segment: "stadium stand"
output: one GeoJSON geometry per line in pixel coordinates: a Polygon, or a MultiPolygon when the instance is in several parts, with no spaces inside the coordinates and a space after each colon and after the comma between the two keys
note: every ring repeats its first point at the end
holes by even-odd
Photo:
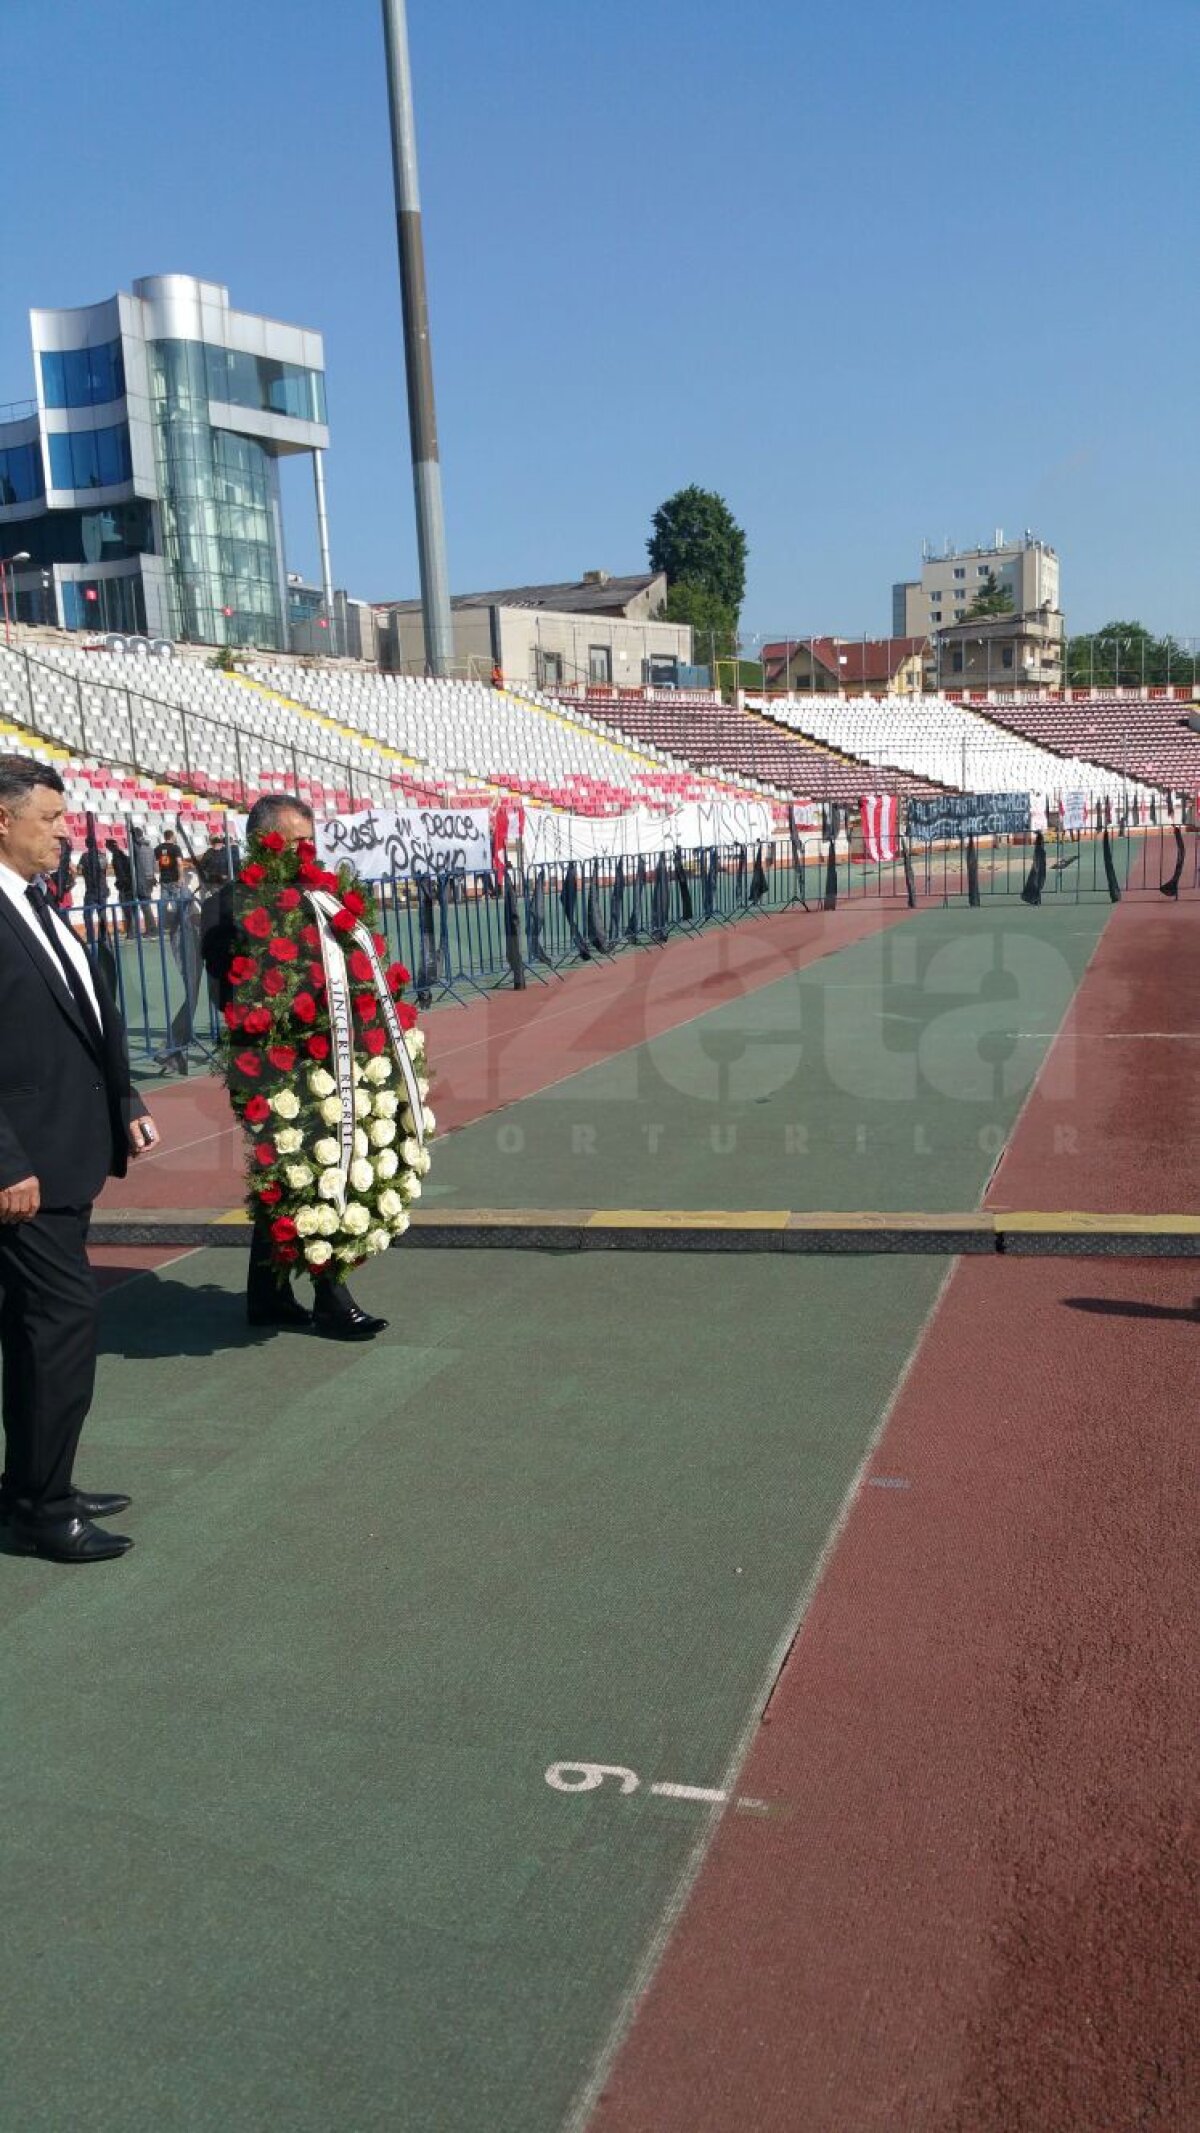
{"type": "Polygon", "coordinates": [[[1119,802],[1125,794],[1136,800],[1149,793],[1140,780],[1085,760],[1077,753],[1055,752],[962,704],[936,696],[840,697],[820,696],[765,699],[755,707],[771,722],[889,772],[927,778],[940,786],[975,792],[1083,792],[1091,802],[1119,802]]]}
{"type": "Polygon", "coordinates": [[[1070,702],[1042,700],[990,706],[981,714],[989,724],[1020,735],[1055,754],[1068,754],[1159,788],[1200,794],[1200,733],[1187,722],[1191,705],[1175,699],[1109,696],[1070,702]]]}

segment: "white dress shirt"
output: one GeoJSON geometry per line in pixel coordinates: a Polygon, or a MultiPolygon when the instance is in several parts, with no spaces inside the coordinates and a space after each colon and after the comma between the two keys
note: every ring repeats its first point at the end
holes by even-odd
{"type": "MultiPolygon", "coordinates": [[[[68,998],[72,997],[63,971],[26,894],[30,883],[0,860],[0,889],[29,931],[45,961],[68,998]]],[[[77,969],[95,1013],[97,1024],[101,1025],[100,1009],[88,956],[72,930],[58,915],[52,901],[47,900],[51,924],[59,929],[62,945],[77,969]]]]}

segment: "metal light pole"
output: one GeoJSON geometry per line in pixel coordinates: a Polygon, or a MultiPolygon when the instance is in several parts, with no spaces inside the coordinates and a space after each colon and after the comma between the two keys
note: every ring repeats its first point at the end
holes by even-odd
{"type": "Polygon", "coordinates": [[[446,676],[452,669],[454,652],[434,392],[405,0],[383,0],[383,12],[409,413],[426,662],[434,676],[446,676]]]}
{"type": "MultiPolygon", "coordinates": [[[[9,557],[0,559],[0,590],[3,596],[3,612],[6,647],[11,645],[11,628],[8,587],[8,576],[13,566],[30,560],[29,551],[20,551],[9,557]]],[[[14,611],[16,597],[14,584],[13,595],[14,611]]]]}

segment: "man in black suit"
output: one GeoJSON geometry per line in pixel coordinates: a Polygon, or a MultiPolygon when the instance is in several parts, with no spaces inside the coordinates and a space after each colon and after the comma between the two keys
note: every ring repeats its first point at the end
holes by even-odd
{"type": "Polygon", "coordinates": [[[156,1144],[158,1133],[131,1085],[123,1030],[109,987],[47,897],[41,877],[55,867],[64,820],[63,782],[50,767],[18,756],[0,756],[0,1355],[3,1367],[4,1474],[0,1481],[0,1508],[11,1546],[58,1562],[91,1562],[124,1554],[132,1542],[93,1523],[127,1508],[128,1497],[87,1494],[73,1486],[73,1458],[93,1394],[96,1352],[96,1298],[85,1246],[92,1201],[109,1175],[123,1175],[129,1158],[156,1144]]]}

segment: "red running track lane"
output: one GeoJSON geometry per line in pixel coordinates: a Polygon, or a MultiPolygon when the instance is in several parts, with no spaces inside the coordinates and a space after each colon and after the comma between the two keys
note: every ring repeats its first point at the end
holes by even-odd
{"type": "Polygon", "coordinates": [[[1032,1102],[994,1178],[986,1203],[994,1208],[1146,1213],[1192,1211],[1198,1199],[1200,1122],[1200,906],[1125,902],[1115,908],[1042,1071],[1032,1102]]]}
{"type": "MultiPolygon", "coordinates": [[[[442,1009],[425,1022],[439,1132],[455,1130],[741,996],[782,979],[796,969],[878,933],[910,915],[906,908],[856,906],[830,912],[783,914],[577,970],[564,979],[518,993],[498,992],[458,1010],[442,1009]]],[[[163,1149],[131,1166],[127,1179],[109,1184],[100,1204],[108,1209],[169,1207],[182,1210],[234,1206],[244,1197],[242,1145],[219,1080],[207,1077],[184,1083],[150,1084],[143,1090],[163,1134],[163,1149]]]]}
{"type": "MultiPolygon", "coordinates": [[[[750,1750],[737,1790],[781,1805],[781,1819],[725,1818],[590,2122],[594,2133],[1125,2133],[1137,2126],[1192,2133],[1200,2123],[1200,1854],[1196,1749],[1200,1728],[1195,1543],[1200,1505],[1195,1439],[1200,1373],[1200,1267],[1182,1261],[959,1261],[852,1504],[848,1522],[750,1750]]],[[[1191,1100],[1192,1047],[1168,1044],[1154,1066],[1154,1113],[1121,1044],[1079,1083],[1089,1205],[1138,1206],[1148,1174],[1180,1187],[1178,1164],[1155,1153],[1191,1100]]],[[[1081,1031],[1166,1027],[1175,985],[1159,967],[1181,942],[1177,926],[1133,913],[1120,919],[1085,979],[1076,1017],[1081,1031]]],[[[1026,1109],[1007,1170],[1031,1205],[1045,1146],[1037,1104],[1026,1109]]]]}

